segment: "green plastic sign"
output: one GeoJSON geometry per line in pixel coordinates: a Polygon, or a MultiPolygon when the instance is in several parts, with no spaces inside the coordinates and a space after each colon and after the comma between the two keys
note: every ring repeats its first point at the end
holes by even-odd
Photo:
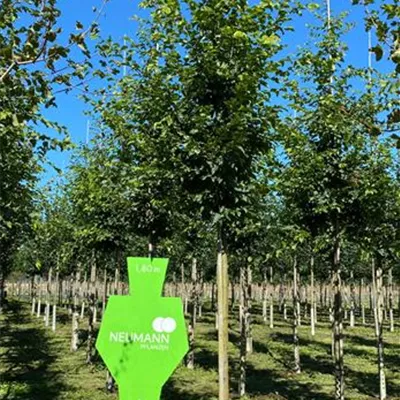
{"type": "Polygon", "coordinates": [[[130,290],[130,296],[111,296],[108,302],[97,339],[96,346],[108,369],[119,386],[119,400],[159,400],[163,386],[188,351],[188,340],[181,299],[161,296],[168,263],[168,259],[154,258],[128,258],[128,270],[130,290]]]}

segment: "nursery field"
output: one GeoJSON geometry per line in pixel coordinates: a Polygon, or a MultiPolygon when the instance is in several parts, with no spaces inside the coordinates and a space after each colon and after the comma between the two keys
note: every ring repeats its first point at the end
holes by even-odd
{"type": "MultiPolygon", "coordinates": [[[[85,357],[85,342],[86,328],[83,321],[81,325],[79,348],[78,352],[71,352],[71,319],[66,309],[60,309],[56,333],[44,326],[43,319],[31,315],[30,303],[12,300],[0,318],[0,400],[79,400],[94,399],[98,400],[117,399],[117,394],[106,391],[106,371],[98,356],[92,365],[87,365],[85,357]]],[[[280,313],[276,312],[274,329],[264,324],[261,317],[261,308],[254,304],[253,333],[253,353],[248,356],[247,381],[248,398],[262,400],[303,400],[329,400],[334,398],[334,382],[331,352],[331,330],[326,316],[320,316],[314,338],[310,335],[309,321],[303,318],[302,324],[299,328],[301,365],[302,370],[300,374],[291,373],[293,354],[291,318],[285,321],[280,313]]],[[[162,399],[208,400],[218,398],[218,345],[214,313],[205,311],[196,326],[195,368],[191,370],[181,365],[164,388],[162,399]]],[[[367,319],[367,326],[351,328],[345,325],[345,352],[346,400],[378,398],[379,382],[377,368],[376,342],[372,321],[367,319]]],[[[397,322],[394,334],[385,329],[385,358],[388,399],[400,399],[400,326],[397,322]]],[[[232,399],[236,396],[240,340],[238,321],[231,318],[229,326],[229,349],[232,399]]],[[[231,316],[238,316],[235,309],[231,316]]]]}
{"type": "Polygon", "coordinates": [[[400,400],[400,0],[87,0],[0,0],[0,400],[400,400]]]}

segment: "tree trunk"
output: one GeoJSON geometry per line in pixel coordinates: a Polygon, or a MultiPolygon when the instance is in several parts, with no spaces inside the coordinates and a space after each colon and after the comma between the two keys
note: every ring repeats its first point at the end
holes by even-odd
{"type": "Polygon", "coordinates": [[[86,363],[91,364],[93,360],[94,340],[94,319],[96,303],[95,300],[95,292],[96,270],[96,255],[93,251],[92,259],[92,263],[90,281],[90,285],[88,289],[88,333],[87,344],[86,363]]]}
{"type": "Polygon", "coordinates": [[[148,256],[151,260],[154,256],[155,258],[155,245],[154,245],[152,236],[151,234],[149,238],[148,249],[148,256]]]}
{"type": "Polygon", "coordinates": [[[355,294],[354,275],[352,270],[351,272],[350,281],[351,279],[350,286],[350,327],[353,328],[355,327],[355,294]]]}
{"type": "Polygon", "coordinates": [[[235,290],[235,283],[233,280],[230,285],[231,292],[230,307],[231,312],[235,311],[234,310],[236,300],[235,295],[236,291],[235,290]]]}
{"type": "Polygon", "coordinates": [[[46,308],[45,321],[45,325],[47,328],[50,324],[50,302],[52,277],[52,268],[50,268],[48,275],[47,285],[46,290],[46,308]]]}
{"type": "Polygon", "coordinates": [[[52,321],[52,329],[55,333],[56,329],[56,306],[57,308],[56,304],[53,304],[52,321]]]}
{"type": "Polygon", "coordinates": [[[246,348],[247,354],[251,354],[253,351],[253,339],[252,335],[251,316],[251,307],[252,285],[252,272],[251,265],[252,264],[248,263],[246,271],[246,289],[245,308],[244,313],[246,329],[246,348]]]}
{"type": "Polygon", "coordinates": [[[375,260],[373,259],[371,260],[372,272],[372,289],[371,293],[373,312],[374,323],[375,329],[375,334],[377,338],[379,335],[379,323],[378,319],[377,300],[377,286],[376,277],[375,260]]]}
{"type": "Polygon", "coordinates": [[[0,313],[2,313],[5,301],[5,276],[3,271],[1,271],[1,265],[0,267],[0,313]]]}
{"type": "Polygon", "coordinates": [[[389,287],[389,316],[390,326],[389,328],[390,332],[394,332],[394,325],[393,298],[393,271],[392,266],[389,270],[389,283],[388,281],[389,287]]]}
{"type": "Polygon", "coordinates": [[[344,400],[344,359],[343,326],[342,288],[341,279],[340,252],[340,239],[337,232],[334,244],[333,265],[334,298],[333,327],[334,356],[335,370],[335,400],[344,400]]]}
{"type": "Polygon", "coordinates": [[[267,282],[266,273],[264,273],[264,277],[262,289],[262,317],[265,324],[267,321],[267,282]]]}
{"type": "Polygon", "coordinates": [[[103,287],[102,306],[102,318],[105,312],[107,300],[107,280],[108,282],[107,274],[107,270],[105,266],[104,268],[103,287]]]}
{"type": "Polygon", "coordinates": [[[191,281],[191,309],[190,307],[191,316],[189,324],[189,350],[187,356],[187,366],[190,370],[194,368],[194,360],[195,354],[194,356],[195,338],[195,329],[197,317],[198,294],[197,293],[197,281],[198,277],[197,268],[197,259],[193,257],[192,262],[191,281]]]}
{"type": "Polygon", "coordinates": [[[311,286],[310,291],[311,289],[310,299],[311,305],[310,309],[311,325],[311,335],[315,337],[315,312],[314,285],[314,255],[312,255],[310,261],[310,280],[311,286]]]}
{"type": "Polygon", "coordinates": [[[247,286],[246,271],[244,267],[240,267],[240,289],[241,293],[240,296],[241,302],[240,306],[242,310],[242,321],[240,325],[240,364],[239,387],[239,392],[240,398],[244,396],[246,392],[246,369],[247,347],[247,324],[245,320],[245,316],[247,312],[246,306],[247,302],[247,286]]]}
{"type": "Polygon", "coordinates": [[[228,368],[229,364],[228,355],[228,344],[229,340],[228,325],[228,300],[228,288],[229,284],[228,271],[228,258],[225,240],[223,236],[222,227],[219,232],[218,248],[217,271],[218,308],[218,347],[219,369],[219,400],[229,400],[229,372],[228,368]]]}
{"type": "Polygon", "coordinates": [[[300,326],[301,326],[301,310],[300,291],[300,282],[301,282],[300,278],[300,274],[301,273],[297,272],[297,279],[296,283],[297,291],[297,304],[296,302],[297,308],[297,316],[298,320],[297,325],[300,326]]]}
{"type": "Polygon", "coordinates": [[[270,267],[270,296],[269,315],[270,316],[269,321],[270,329],[273,329],[274,327],[274,298],[273,300],[274,292],[274,288],[273,271],[273,267],[270,267]]]}
{"type": "Polygon", "coordinates": [[[293,264],[293,333],[294,355],[294,373],[301,373],[300,356],[299,344],[298,331],[298,321],[299,323],[298,312],[299,309],[298,304],[299,302],[298,295],[297,278],[298,280],[297,265],[297,260],[295,257],[293,264]]]}
{"type": "Polygon", "coordinates": [[[364,327],[366,323],[365,316],[365,310],[363,294],[364,292],[364,280],[361,278],[360,286],[359,305],[360,306],[362,322],[362,323],[364,327]]]}
{"type": "Polygon", "coordinates": [[[379,400],[385,400],[387,397],[386,384],[386,380],[384,366],[384,357],[383,334],[383,292],[382,294],[383,286],[383,272],[381,264],[381,261],[378,257],[378,266],[376,270],[376,291],[377,313],[377,326],[378,330],[377,341],[378,366],[379,378],[379,400]]]}
{"type": "Polygon", "coordinates": [[[79,325],[78,320],[79,316],[77,312],[73,312],[72,321],[72,332],[71,347],[71,351],[75,352],[76,351],[78,350],[78,339],[79,325]]]}

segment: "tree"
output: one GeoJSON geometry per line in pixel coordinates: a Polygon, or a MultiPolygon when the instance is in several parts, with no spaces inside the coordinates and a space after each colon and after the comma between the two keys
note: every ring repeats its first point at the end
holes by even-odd
{"type": "Polygon", "coordinates": [[[24,230],[29,226],[35,180],[39,170],[38,159],[42,159],[49,149],[63,148],[69,143],[66,138],[61,139],[52,138],[42,132],[49,129],[65,133],[60,126],[45,119],[40,112],[42,108],[55,106],[54,89],[56,85],[62,85],[61,91],[71,87],[74,77],[80,78],[84,77],[84,72],[76,62],[69,57],[72,46],[79,46],[87,58],[89,53],[85,43],[86,36],[97,31],[96,22],[83,32],[82,25],[77,22],[77,28],[82,32],[70,34],[68,44],[62,45],[59,39],[61,29],[57,24],[60,14],[56,0],[34,0],[28,3],[11,0],[3,0],[0,5],[0,167],[2,174],[0,185],[0,309],[3,296],[4,279],[10,268],[10,259],[24,230]],[[58,71],[62,62],[63,72],[58,71]]]}
{"type": "Polygon", "coordinates": [[[333,339],[335,370],[335,398],[340,400],[344,399],[343,318],[341,249],[352,228],[360,224],[363,212],[363,198],[362,173],[369,159],[366,149],[369,137],[378,135],[382,132],[376,117],[379,106],[370,101],[370,96],[367,92],[359,94],[351,90],[350,79],[357,77],[366,78],[365,72],[350,68],[345,65],[345,54],[346,48],[339,39],[345,27],[343,20],[328,18],[321,29],[313,30],[313,37],[316,42],[316,52],[305,49],[295,62],[294,74],[303,77],[292,85],[291,106],[297,114],[289,125],[286,151],[289,162],[282,181],[288,204],[295,204],[298,211],[297,221],[315,237],[320,236],[330,252],[334,289],[333,339]]]}
{"type": "Polygon", "coordinates": [[[375,54],[378,61],[380,61],[383,57],[385,48],[388,50],[390,59],[395,63],[397,73],[400,73],[400,29],[398,21],[400,17],[400,6],[397,1],[393,0],[393,2],[385,2],[381,4],[374,0],[352,0],[354,5],[363,5],[365,9],[365,25],[366,31],[370,31],[375,30],[378,41],[378,44],[371,49],[375,54]]]}
{"type": "MultiPolygon", "coordinates": [[[[245,2],[213,0],[209,2],[158,0],[142,2],[142,6],[151,8],[151,19],[144,25],[137,45],[127,46],[125,62],[118,53],[118,46],[108,42],[101,48],[109,63],[115,67],[126,64],[128,74],[121,82],[118,105],[119,118],[113,122],[116,129],[125,125],[127,135],[124,139],[126,146],[132,146],[138,157],[138,167],[142,173],[140,191],[144,205],[150,208],[149,215],[169,213],[165,192],[174,187],[179,191],[178,199],[190,196],[195,199],[204,219],[212,221],[218,233],[218,262],[217,275],[219,299],[219,344],[220,400],[229,398],[228,351],[228,245],[227,228],[238,216],[247,205],[247,186],[256,174],[256,160],[270,146],[270,134],[274,131],[278,113],[270,104],[274,90],[270,86],[269,81],[279,82],[282,63],[274,58],[281,48],[280,40],[291,10],[290,1],[275,3],[260,1],[252,5],[245,2]]],[[[96,109],[105,111],[110,103],[102,103],[96,109]]]]}

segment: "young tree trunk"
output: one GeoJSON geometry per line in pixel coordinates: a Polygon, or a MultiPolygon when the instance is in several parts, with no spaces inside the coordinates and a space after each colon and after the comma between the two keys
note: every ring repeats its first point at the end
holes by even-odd
{"type": "Polygon", "coordinates": [[[112,294],[116,295],[119,294],[119,288],[120,274],[120,270],[118,266],[117,267],[115,270],[114,283],[114,293],[112,294]]]}
{"type": "Polygon", "coordinates": [[[234,310],[236,299],[235,293],[236,295],[235,287],[235,283],[233,280],[230,284],[231,295],[230,302],[230,309],[232,313],[234,310]]]}
{"type": "Polygon", "coordinates": [[[273,293],[273,289],[271,288],[272,289],[270,295],[270,305],[269,310],[270,308],[269,315],[269,325],[270,329],[273,329],[274,327],[274,308],[273,293]]]}
{"type": "Polygon", "coordinates": [[[378,369],[379,375],[379,388],[380,392],[379,397],[380,400],[385,400],[387,397],[386,384],[386,380],[384,366],[384,357],[383,334],[383,272],[380,258],[378,258],[378,266],[376,270],[376,286],[377,316],[378,331],[377,340],[378,369]]]}
{"type": "Polygon", "coordinates": [[[394,316],[393,307],[394,309],[393,302],[393,271],[392,266],[389,270],[389,283],[388,281],[389,289],[389,318],[390,326],[389,328],[390,332],[394,332],[394,316]]]}
{"type": "Polygon", "coordinates": [[[372,271],[372,287],[371,294],[373,311],[373,315],[375,330],[375,334],[377,338],[379,335],[379,323],[378,319],[377,300],[377,287],[376,276],[375,261],[373,257],[371,261],[372,271]]]}
{"type": "Polygon", "coordinates": [[[35,297],[32,297],[32,302],[31,315],[34,315],[35,313],[36,300],[35,297]]]}
{"type": "Polygon", "coordinates": [[[41,314],[41,298],[39,293],[39,299],[37,305],[37,313],[36,317],[39,318],[41,314]]]}
{"type": "Polygon", "coordinates": [[[195,329],[197,317],[198,296],[197,291],[197,281],[198,277],[197,266],[197,259],[193,257],[192,262],[191,281],[191,304],[190,313],[191,313],[189,325],[189,349],[186,360],[187,360],[187,366],[190,370],[194,368],[194,361],[195,355],[194,356],[195,343],[195,329]]]}
{"type": "Polygon", "coordinates": [[[154,256],[155,258],[155,246],[152,240],[152,238],[150,235],[148,246],[148,257],[152,259],[154,256]]]}
{"type": "Polygon", "coordinates": [[[314,283],[314,255],[312,255],[310,261],[310,280],[311,286],[310,291],[311,289],[310,299],[311,305],[310,309],[311,329],[311,335],[315,337],[315,312],[314,283]]]}
{"type": "Polygon", "coordinates": [[[298,296],[298,290],[297,281],[298,277],[297,268],[297,260],[295,256],[293,264],[293,333],[294,355],[294,373],[301,373],[300,354],[299,344],[298,331],[298,321],[299,323],[298,312],[299,309],[298,305],[299,301],[298,296]]]}
{"type": "Polygon", "coordinates": [[[95,299],[95,293],[96,271],[96,255],[93,251],[92,258],[92,263],[90,281],[90,285],[88,289],[88,335],[87,342],[86,363],[91,364],[93,360],[94,340],[94,317],[96,304],[95,299]]]}
{"type": "Polygon", "coordinates": [[[361,309],[361,313],[362,323],[364,327],[366,323],[365,314],[365,310],[363,294],[364,292],[364,282],[363,278],[361,278],[360,285],[359,303],[360,311],[361,309]]]}
{"type": "Polygon", "coordinates": [[[46,308],[45,321],[45,325],[47,328],[50,324],[50,299],[51,293],[52,273],[52,268],[50,268],[48,275],[48,277],[46,289],[46,308]]]}
{"type": "Polygon", "coordinates": [[[107,273],[107,269],[108,268],[104,267],[103,288],[102,299],[102,318],[105,312],[107,300],[107,286],[108,282],[107,273]]]}
{"type": "Polygon", "coordinates": [[[56,329],[56,306],[57,308],[56,304],[53,304],[52,321],[52,329],[55,333],[56,329]]]}
{"type": "Polygon", "coordinates": [[[297,279],[296,283],[297,289],[297,304],[296,302],[297,308],[297,316],[298,320],[297,325],[300,326],[301,326],[301,309],[300,290],[300,282],[301,284],[300,274],[301,273],[297,272],[297,279]]]}
{"type": "Polygon", "coordinates": [[[343,318],[342,293],[340,255],[340,239],[337,232],[334,244],[333,265],[334,296],[333,331],[334,352],[335,374],[335,400],[344,400],[344,352],[343,329],[343,318]]]}
{"type": "Polygon", "coordinates": [[[266,273],[264,273],[264,277],[262,289],[262,314],[263,322],[266,323],[267,321],[267,280],[266,273]]]}
{"type": "Polygon", "coordinates": [[[211,310],[214,312],[216,312],[215,299],[216,295],[215,297],[215,284],[216,283],[212,282],[211,287],[211,310]]]}
{"type": "MultiPolygon", "coordinates": [[[[246,369],[247,347],[247,323],[243,320],[246,318],[242,318],[242,321],[240,325],[240,364],[239,387],[238,389],[240,397],[244,396],[246,392],[246,369]]],[[[242,309],[242,315],[245,316],[247,311],[246,309],[247,297],[247,292],[246,271],[244,267],[240,267],[240,296],[241,302],[240,306],[242,309]]]]}
{"type": "Polygon", "coordinates": [[[219,235],[217,267],[217,279],[218,301],[218,342],[219,374],[219,400],[229,400],[229,373],[228,368],[229,364],[228,355],[228,344],[229,340],[228,327],[228,305],[228,288],[229,284],[228,269],[228,259],[227,250],[222,228],[220,228],[219,235]]]}
{"type": "Polygon", "coordinates": [[[352,270],[351,272],[350,281],[351,279],[350,286],[350,327],[353,328],[355,327],[355,294],[354,275],[352,270]]]}
{"type": "Polygon", "coordinates": [[[269,315],[269,325],[272,330],[274,327],[274,298],[273,300],[274,292],[274,288],[273,271],[273,267],[270,267],[270,296],[269,315]]]}
{"type": "Polygon", "coordinates": [[[78,323],[79,316],[77,312],[73,312],[72,319],[72,332],[71,347],[71,351],[75,352],[76,351],[78,350],[78,344],[79,338],[78,334],[79,330],[79,321],[78,323]]]}
{"type": "Polygon", "coordinates": [[[186,315],[188,314],[188,310],[187,291],[185,279],[185,267],[183,262],[182,261],[180,266],[181,268],[181,296],[183,304],[184,310],[184,314],[186,315]]]}
{"type": "Polygon", "coordinates": [[[2,313],[4,307],[5,299],[5,276],[1,266],[0,267],[0,313],[2,313]]]}
{"type": "Polygon", "coordinates": [[[107,370],[106,379],[106,390],[111,393],[114,392],[115,386],[115,382],[109,370],[107,370]]]}
{"type": "Polygon", "coordinates": [[[252,273],[251,264],[248,262],[246,270],[246,296],[245,300],[244,319],[246,331],[246,350],[247,354],[251,354],[253,351],[253,342],[251,322],[251,307],[252,285],[252,273]]]}
{"type": "Polygon", "coordinates": [[[198,279],[199,281],[199,286],[197,296],[198,294],[198,311],[197,315],[199,319],[202,318],[203,309],[204,297],[204,287],[203,274],[202,270],[200,270],[198,279]]]}

